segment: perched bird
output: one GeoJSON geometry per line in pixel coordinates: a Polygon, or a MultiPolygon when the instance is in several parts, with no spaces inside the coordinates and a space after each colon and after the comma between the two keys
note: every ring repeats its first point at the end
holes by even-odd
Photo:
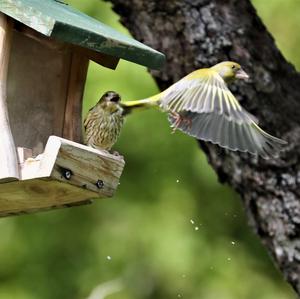
{"type": "Polygon", "coordinates": [[[171,125],[175,130],[178,129],[198,139],[211,142],[225,148],[235,151],[247,152],[267,158],[277,155],[279,151],[286,142],[267,133],[260,128],[257,124],[257,119],[245,110],[241,106],[229,89],[228,90],[227,84],[237,79],[248,79],[248,76],[238,63],[226,61],[217,64],[211,67],[197,70],[189,74],[159,94],[143,100],[121,102],[122,107],[131,110],[141,107],[149,107],[158,106],[164,111],[168,112],[171,125]]]}
{"type": "Polygon", "coordinates": [[[94,107],[90,109],[84,121],[85,137],[85,143],[89,146],[99,149],[104,150],[110,150],[117,140],[124,122],[124,110],[120,104],[120,95],[112,91],[107,91],[100,99],[94,107]]]}

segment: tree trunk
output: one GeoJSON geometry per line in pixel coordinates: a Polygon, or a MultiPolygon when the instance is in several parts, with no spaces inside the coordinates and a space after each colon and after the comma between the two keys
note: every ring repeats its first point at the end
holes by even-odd
{"type": "Polygon", "coordinates": [[[229,184],[240,194],[253,227],[270,252],[287,280],[300,295],[300,134],[300,76],[291,64],[287,62],[276,47],[273,39],[259,18],[249,0],[167,0],[163,1],[145,0],[111,0],[115,10],[121,17],[121,21],[131,32],[135,38],[166,54],[167,62],[164,70],[152,72],[160,88],[165,88],[193,70],[209,66],[224,60],[238,61],[253,79],[247,83],[238,82],[230,87],[244,107],[259,119],[261,127],[272,134],[286,140],[290,143],[281,154],[280,158],[275,160],[265,160],[240,153],[230,152],[208,143],[198,142],[207,155],[210,163],[217,173],[221,182],[229,184]]]}

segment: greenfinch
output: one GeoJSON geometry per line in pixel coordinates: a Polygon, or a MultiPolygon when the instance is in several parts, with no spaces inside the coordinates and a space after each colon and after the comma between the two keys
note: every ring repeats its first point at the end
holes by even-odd
{"type": "Polygon", "coordinates": [[[87,145],[97,149],[109,151],[117,140],[121,131],[124,121],[124,113],[125,109],[120,105],[120,96],[115,92],[111,91],[107,91],[100,99],[96,105],[90,109],[84,121],[85,138],[85,142],[87,145]]]}
{"type": "Polygon", "coordinates": [[[276,156],[286,142],[267,133],[259,127],[257,119],[243,108],[228,88],[227,84],[239,79],[248,79],[248,75],[237,62],[225,61],[208,68],[199,69],[189,74],[162,92],[149,98],[141,100],[121,102],[122,107],[130,111],[137,108],[150,107],[157,106],[168,113],[170,123],[174,130],[178,129],[198,139],[211,142],[229,150],[247,152],[267,158],[276,156]]]}

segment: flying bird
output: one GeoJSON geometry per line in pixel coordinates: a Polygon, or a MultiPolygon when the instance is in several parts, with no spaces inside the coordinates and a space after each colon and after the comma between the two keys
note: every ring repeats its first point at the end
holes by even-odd
{"type": "Polygon", "coordinates": [[[226,85],[238,79],[248,79],[249,77],[239,64],[231,61],[225,61],[208,68],[199,69],[189,74],[162,92],[149,98],[141,100],[121,102],[122,107],[129,111],[137,108],[141,108],[157,106],[169,114],[168,118],[174,130],[178,129],[198,139],[211,142],[229,150],[247,152],[267,158],[276,156],[286,142],[267,133],[259,127],[257,119],[243,108],[226,85]]]}
{"type": "Polygon", "coordinates": [[[96,105],[90,109],[84,121],[85,138],[85,142],[87,145],[97,149],[109,151],[117,140],[120,134],[124,121],[124,113],[125,109],[120,105],[120,95],[113,91],[107,91],[100,99],[96,105]]]}

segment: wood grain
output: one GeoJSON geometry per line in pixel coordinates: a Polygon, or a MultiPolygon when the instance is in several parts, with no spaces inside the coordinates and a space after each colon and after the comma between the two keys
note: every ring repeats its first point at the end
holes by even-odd
{"type": "Polygon", "coordinates": [[[117,66],[120,58],[113,56],[98,52],[82,47],[77,46],[73,46],[74,50],[86,57],[90,60],[94,61],[96,63],[108,68],[112,69],[116,69],[117,66]]]}
{"type": "Polygon", "coordinates": [[[53,50],[63,51],[68,48],[71,51],[75,51],[83,56],[87,57],[88,59],[93,61],[103,66],[111,69],[115,69],[118,64],[120,58],[99,52],[86,48],[62,42],[54,39],[55,38],[48,37],[22,24],[18,24],[17,28],[15,28],[17,31],[30,38],[53,50]]]}
{"type": "Polygon", "coordinates": [[[0,12],[0,130],[1,134],[0,143],[0,181],[6,181],[15,180],[19,178],[18,164],[16,151],[14,141],[11,130],[9,120],[7,105],[7,79],[8,65],[10,54],[13,24],[11,20],[5,15],[0,12]]]}
{"type": "Polygon", "coordinates": [[[118,186],[120,177],[125,163],[122,157],[113,155],[107,152],[98,150],[55,136],[51,136],[47,143],[44,153],[34,158],[30,157],[25,160],[21,158],[25,155],[30,155],[30,152],[25,149],[19,149],[20,159],[25,161],[20,162],[21,178],[19,182],[6,183],[0,184],[0,216],[16,215],[61,207],[66,207],[90,202],[91,199],[109,197],[113,196],[118,186]]]}
{"type": "Polygon", "coordinates": [[[19,164],[20,164],[24,163],[26,159],[31,158],[33,155],[32,150],[27,148],[19,147],[17,148],[18,158],[19,164]]]}
{"type": "Polygon", "coordinates": [[[63,137],[77,142],[82,142],[82,123],[81,119],[82,111],[82,100],[89,61],[87,57],[76,51],[72,51],[71,62],[69,79],[68,84],[64,123],[63,130],[63,137]]]}
{"type": "Polygon", "coordinates": [[[0,200],[0,216],[8,216],[14,214],[18,215],[20,214],[36,212],[47,209],[52,209],[62,207],[96,197],[98,195],[91,191],[76,187],[67,183],[63,183],[52,179],[31,179],[33,180],[28,180],[16,182],[12,182],[1,185],[0,200]]]}
{"type": "Polygon", "coordinates": [[[112,196],[118,185],[121,174],[125,163],[122,157],[113,155],[105,151],[102,151],[55,136],[51,136],[45,149],[41,162],[38,176],[43,177],[50,176],[60,181],[75,185],[98,193],[99,197],[105,197],[112,196]],[[63,175],[63,170],[70,170],[72,174],[71,178],[68,181],[63,175]],[[96,184],[98,180],[103,181],[103,188],[99,189],[96,184]]]}
{"type": "Polygon", "coordinates": [[[63,130],[64,115],[67,95],[67,85],[69,77],[70,63],[70,51],[61,48],[57,49],[52,49],[37,41],[24,35],[17,31],[13,31],[13,42],[11,52],[11,58],[9,63],[8,84],[8,109],[10,117],[11,126],[16,145],[22,147],[31,148],[34,155],[42,153],[49,136],[54,135],[62,136],[63,130]]]}

